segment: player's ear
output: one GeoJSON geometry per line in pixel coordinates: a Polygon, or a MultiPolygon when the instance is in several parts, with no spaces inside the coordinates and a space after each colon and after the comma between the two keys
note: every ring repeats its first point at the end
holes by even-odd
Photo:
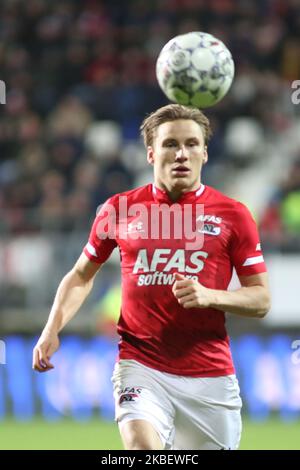
{"type": "Polygon", "coordinates": [[[208,159],[208,157],[207,146],[204,147],[203,158],[203,165],[205,165],[207,163],[208,159]]]}
{"type": "Polygon", "coordinates": [[[148,146],[147,149],[147,160],[149,164],[153,165],[154,163],[154,152],[152,146],[148,146]]]}

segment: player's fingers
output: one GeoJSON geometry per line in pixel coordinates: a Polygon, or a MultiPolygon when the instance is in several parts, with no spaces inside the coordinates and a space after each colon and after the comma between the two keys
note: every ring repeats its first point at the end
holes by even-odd
{"type": "Polygon", "coordinates": [[[185,280],[175,281],[172,288],[173,292],[176,290],[183,288],[192,284],[192,281],[189,279],[183,279],[185,280]]]}
{"type": "Polygon", "coordinates": [[[39,366],[39,357],[38,352],[36,348],[34,348],[33,353],[32,368],[36,370],[39,370],[37,369],[39,366]]]}
{"type": "Polygon", "coordinates": [[[186,289],[186,288],[191,290],[189,291],[193,291],[195,290],[195,286],[194,282],[190,279],[187,279],[183,281],[176,281],[173,285],[172,289],[174,294],[180,290],[186,289]]]}
{"type": "Polygon", "coordinates": [[[33,368],[38,371],[41,372],[45,372],[49,370],[54,368],[54,366],[50,363],[49,359],[45,353],[41,348],[36,348],[34,352],[33,368]]]}
{"type": "Polygon", "coordinates": [[[191,291],[191,287],[189,286],[190,287],[186,287],[178,289],[175,288],[173,292],[176,298],[181,298],[192,293],[191,291]]]}
{"type": "Polygon", "coordinates": [[[40,363],[44,369],[44,370],[48,370],[54,368],[53,364],[50,362],[50,358],[51,356],[49,353],[50,347],[51,349],[51,345],[50,343],[47,347],[40,350],[40,363]]]}
{"type": "Polygon", "coordinates": [[[186,279],[185,276],[177,272],[175,274],[175,280],[181,281],[179,280],[184,280],[186,279]]]}
{"type": "Polygon", "coordinates": [[[47,367],[40,361],[36,362],[35,362],[33,366],[33,369],[39,372],[44,372],[46,371],[45,367],[47,367]]]}
{"type": "Polygon", "coordinates": [[[193,300],[188,300],[184,302],[182,306],[186,309],[193,308],[204,308],[204,306],[199,305],[199,304],[198,300],[194,298],[193,300]]]}
{"type": "Polygon", "coordinates": [[[45,368],[52,369],[54,368],[54,366],[50,361],[50,357],[46,356],[42,359],[42,362],[45,367],[45,368]]]}
{"type": "Polygon", "coordinates": [[[195,294],[193,294],[189,293],[189,294],[184,296],[180,298],[178,298],[178,303],[183,306],[184,306],[186,302],[192,301],[195,300],[195,294]]]}
{"type": "Polygon", "coordinates": [[[191,282],[191,280],[190,279],[185,277],[185,276],[181,274],[176,272],[174,275],[175,280],[175,284],[180,285],[178,286],[186,285],[186,284],[191,282]]]}
{"type": "Polygon", "coordinates": [[[46,372],[54,368],[55,367],[51,364],[46,364],[45,360],[40,360],[38,364],[35,368],[35,370],[38,370],[40,372],[46,372]]]}
{"type": "Polygon", "coordinates": [[[41,353],[39,349],[37,348],[35,348],[34,353],[33,363],[33,367],[34,369],[39,371],[40,372],[44,371],[45,366],[43,364],[41,358],[41,353]]]}

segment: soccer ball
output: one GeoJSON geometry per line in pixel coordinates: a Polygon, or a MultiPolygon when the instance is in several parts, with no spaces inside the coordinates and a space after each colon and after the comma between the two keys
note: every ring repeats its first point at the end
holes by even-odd
{"type": "Polygon", "coordinates": [[[171,100],[180,104],[200,108],[204,108],[215,105],[218,102],[226,95],[232,83],[234,75],[234,63],[230,52],[222,42],[210,34],[201,32],[192,32],[185,34],[176,36],[165,45],[159,54],[156,65],[156,74],[159,85],[167,97],[171,100]]]}

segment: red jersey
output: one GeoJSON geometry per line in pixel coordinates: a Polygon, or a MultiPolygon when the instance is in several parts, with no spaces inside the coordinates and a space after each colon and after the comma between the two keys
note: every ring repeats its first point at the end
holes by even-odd
{"type": "MultiPolygon", "coordinates": [[[[259,240],[256,224],[246,206],[203,184],[198,190],[185,193],[174,204],[165,192],[150,184],[112,197],[103,206],[95,220],[84,252],[89,259],[97,263],[104,263],[116,246],[120,249],[122,284],[122,304],[118,330],[120,336],[119,359],[134,359],[149,367],[172,374],[200,377],[219,376],[234,373],[227,332],[225,326],[225,313],[214,308],[183,308],[172,293],[175,271],[196,280],[208,288],[226,290],[231,279],[234,266],[238,275],[248,276],[266,271],[259,240]],[[171,213],[169,227],[159,227],[158,218],[151,213],[163,208],[171,210],[175,208],[185,210],[194,223],[195,231],[200,237],[192,246],[187,244],[188,236],[179,232],[183,225],[171,213]]],[[[161,219],[165,220],[168,215],[166,211],[161,219]]]]}

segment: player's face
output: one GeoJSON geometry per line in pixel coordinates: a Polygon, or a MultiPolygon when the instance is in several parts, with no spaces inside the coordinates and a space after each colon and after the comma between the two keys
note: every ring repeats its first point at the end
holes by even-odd
{"type": "Polygon", "coordinates": [[[154,166],[154,178],[156,186],[161,189],[166,190],[172,198],[176,199],[181,193],[198,189],[200,185],[201,172],[202,166],[207,160],[207,150],[204,141],[204,136],[201,127],[193,120],[180,119],[161,124],[156,130],[153,141],[153,145],[147,148],[147,156],[148,162],[154,166]]]}

